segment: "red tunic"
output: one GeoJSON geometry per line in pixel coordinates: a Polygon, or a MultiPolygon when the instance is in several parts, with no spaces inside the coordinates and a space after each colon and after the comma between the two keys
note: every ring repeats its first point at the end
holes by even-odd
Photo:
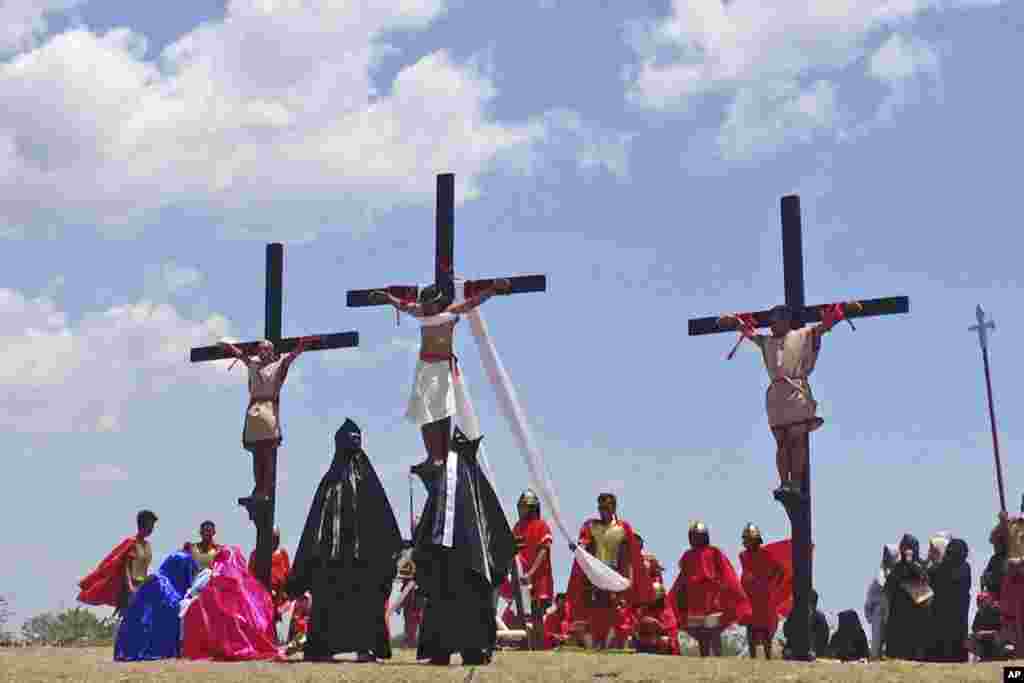
{"type": "Polygon", "coordinates": [[[571,625],[571,619],[567,610],[561,610],[555,609],[546,613],[543,624],[544,630],[544,645],[545,649],[553,649],[560,646],[568,639],[571,625]]]}
{"type": "Polygon", "coordinates": [[[79,582],[80,592],[76,600],[89,605],[118,607],[121,596],[126,587],[125,582],[126,563],[136,543],[136,536],[130,536],[118,544],[100,563],[94,570],[79,582]]]}
{"type": "Polygon", "coordinates": [[[751,608],[749,600],[729,560],[716,546],[706,546],[687,550],[679,561],[680,572],[672,586],[669,603],[676,611],[676,616],[681,627],[688,631],[687,617],[705,617],[714,613],[721,613],[719,628],[723,629],[737,622],[744,622],[750,618],[751,608]]]}
{"type": "Polygon", "coordinates": [[[554,599],[554,589],[551,556],[552,535],[549,525],[542,519],[537,518],[529,520],[517,522],[513,530],[514,535],[523,539],[525,544],[518,556],[524,572],[529,571],[533,565],[540,550],[546,548],[547,552],[536,571],[531,578],[531,596],[534,601],[554,599]]]}
{"type": "Polygon", "coordinates": [[[675,613],[667,599],[662,606],[650,606],[637,609],[637,624],[635,634],[639,644],[655,650],[660,654],[679,655],[678,624],[675,613]]]}
{"type": "MultiPolygon", "coordinates": [[[[280,548],[272,553],[271,578],[271,593],[276,614],[275,619],[280,620],[288,605],[289,600],[284,587],[290,571],[290,558],[285,548],[280,548]]],[[[248,567],[251,574],[255,575],[255,549],[250,554],[248,567]]]]}
{"type": "MultiPolygon", "coordinates": [[[[632,580],[631,587],[621,594],[623,604],[611,607],[588,607],[584,601],[585,593],[593,587],[576,561],[572,566],[567,593],[567,599],[574,617],[589,623],[591,635],[598,640],[603,640],[609,629],[614,628],[620,638],[626,638],[633,630],[633,616],[631,606],[652,602],[654,598],[653,586],[643,566],[639,542],[629,522],[619,519],[625,533],[625,553],[620,554],[617,571],[624,576],[631,572],[632,580]]],[[[601,523],[601,519],[589,519],[581,527],[578,545],[587,548],[593,547],[594,540],[591,531],[591,524],[601,523]]]]}
{"type": "Polygon", "coordinates": [[[750,618],[744,623],[754,628],[766,630],[774,633],[778,626],[779,618],[787,615],[792,605],[792,561],[791,542],[788,540],[765,545],[756,551],[744,550],[739,554],[742,568],[742,585],[750,600],[752,611],[750,618]]]}

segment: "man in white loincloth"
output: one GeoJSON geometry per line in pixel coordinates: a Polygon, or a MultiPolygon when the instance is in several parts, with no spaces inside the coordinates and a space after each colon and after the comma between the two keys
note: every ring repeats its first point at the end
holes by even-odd
{"type": "Polygon", "coordinates": [[[277,450],[283,439],[280,423],[279,407],[281,390],[291,364],[295,361],[312,339],[302,338],[293,352],[278,355],[270,341],[264,340],[260,341],[257,348],[257,356],[251,357],[229,342],[219,342],[220,346],[248,368],[248,388],[250,397],[243,429],[242,442],[243,448],[251,452],[253,457],[254,488],[250,497],[240,500],[248,507],[268,504],[272,497],[276,473],[277,450]]]}
{"type": "MultiPolygon", "coordinates": [[[[780,486],[774,493],[776,498],[803,498],[802,481],[808,458],[808,434],[822,426],[824,420],[816,415],[817,403],[812,394],[808,379],[815,366],[823,334],[829,332],[837,322],[845,318],[843,304],[836,304],[825,309],[821,324],[794,329],[795,312],[786,305],[777,306],[771,310],[771,335],[758,334],[753,319],[739,314],[722,316],[719,320],[719,326],[726,329],[739,327],[741,334],[759,347],[771,382],[766,393],[766,406],[769,424],[777,446],[776,455],[780,486]]],[[[853,310],[862,310],[862,305],[856,301],[845,304],[853,310]]]]}
{"type": "Polygon", "coordinates": [[[469,312],[496,294],[508,292],[510,285],[508,279],[495,280],[492,287],[460,303],[452,303],[445,291],[436,285],[427,286],[420,293],[418,302],[403,301],[383,290],[371,293],[371,303],[389,303],[398,310],[421,320],[421,347],[406,415],[407,419],[421,427],[425,447],[429,458],[436,463],[446,461],[450,449],[451,429],[451,417],[456,414],[456,401],[452,375],[458,373],[457,358],[453,352],[453,334],[461,314],[469,312]]]}

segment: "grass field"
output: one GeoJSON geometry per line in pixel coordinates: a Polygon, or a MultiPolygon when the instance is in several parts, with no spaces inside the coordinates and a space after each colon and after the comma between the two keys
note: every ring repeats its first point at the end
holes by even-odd
{"type": "Polygon", "coordinates": [[[410,650],[397,650],[393,659],[383,664],[229,663],[197,663],[178,660],[139,664],[114,664],[110,648],[0,648],[0,683],[30,683],[40,681],[75,683],[194,681],[200,683],[339,682],[343,681],[394,682],[454,681],[459,683],[521,681],[570,683],[602,681],[609,683],[667,681],[695,682],[700,681],[788,683],[809,682],[880,682],[931,681],[939,683],[979,682],[994,683],[1002,681],[1002,663],[959,665],[919,664],[897,662],[846,664],[826,660],[808,664],[734,658],[702,660],[698,658],[576,652],[499,652],[493,664],[483,667],[462,667],[454,656],[453,665],[445,669],[416,664],[410,650]]]}

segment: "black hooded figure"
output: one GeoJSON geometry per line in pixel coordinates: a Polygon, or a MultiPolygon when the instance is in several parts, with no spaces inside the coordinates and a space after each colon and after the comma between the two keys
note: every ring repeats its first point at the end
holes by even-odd
{"type": "Polygon", "coordinates": [[[867,636],[864,631],[857,613],[853,610],[846,610],[838,613],[838,626],[829,643],[827,652],[829,657],[843,661],[857,661],[863,659],[868,659],[870,654],[867,636]]]}
{"type": "Polygon", "coordinates": [[[453,652],[460,653],[464,665],[484,665],[496,644],[496,614],[494,591],[507,575],[516,550],[514,536],[493,488],[479,465],[477,454],[482,437],[472,441],[456,426],[451,443],[452,449],[445,463],[424,462],[412,468],[427,488],[427,498],[414,535],[414,559],[416,566],[416,581],[426,600],[421,624],[417,657],[438,665],[448,665],[453,652]]]}
{"type": "Polygon", "coordinates": [[[969,657],[964,644],[968,636],[968,621],[970,606],[970,593],[972,581],[970,566],[967,562],[968,547],[965,541],[955,538],[949,542],[942,560],[931,573],[932,586],[935,595],[931,606],[932,618],[931,642],[928,651],[928,660],[936,662],[967,662],[969,657]]]}
{"type": "Polygon", "coordinates": [[[884,588],[889,600],[889,619],[886,626],[886,658],[922,661],[929,641],[931,631],[928,604],[916,604],[907,589],[908,585],[922,582],[927,585],[928,577],[919,555],[919,542],[914,536],[907,534],[902,537],[899,547],[900,556],[887,578],[884,588]]]}
{"type": "Polygon", "coordinates": [[[361,433],[356,424],[348,418],[335,435],[335,450],[333,462],[317,488],[295,556],[286,587],[289,596],[299,597],[309,590],[312,594],[312,606],[304,656],[309,661],[327,660],[337,653],[356,652],[362,662],[391,656],[385,613],[385,607],[396,573],[396,558],[404,546],[398,523],[378,477],[361,446],[361,433]]]}

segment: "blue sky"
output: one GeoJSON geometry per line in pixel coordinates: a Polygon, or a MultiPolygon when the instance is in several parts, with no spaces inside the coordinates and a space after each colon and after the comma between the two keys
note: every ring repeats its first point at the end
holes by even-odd
{"type": "MultiPolygon", "coordinates": [[[[289,335],[359,329],[361,349],[309,355],[296,363],[284,393],[278,514],[285,544],[293,549],[313,490],[330,460],[333,431],[348,416],[358,421],[404,528],[408,522],[408,466],[423,457],[419,432],[402,420],[414,359],[417,328],[383,309],[346,309],[346,289],[431,279],[435,173],[457,173],[456,264],[466,277],[547,272],[549,292],[490,301],[484,313],[532,423],[571,526],[594,513],[596,493],[608,488],[666,568],[685,550],[687,522],[699,517],[736,562],[742,525],[754,520],[770,540],[788,536],[788,520],[769,492],[775,485],[774,447],[764,416],[765,371],[751,346],[726,363],[732,336],[688,338],[687,318],[770,306],[782,300],[779,198],[794,191],[802,197],[808,302],[909,295],[911,314],[841,327],[827,339],[812,382],[827,426],[814,435],[816,582],[826,612],[860,607],[885,543],[946,529],[968,540],[976,573],[991,554],[986,538],[998,508],[977,338],[967,331],[979,302],[997,319],[991,352],[1008,498],[1016,509],[1024,475],[1017,464],[1021,359],[1010,351],[1021,336],[1019,240],[1014,226],[1023,100],[1016,87],[1024,9],[992,0],[840,0],[771,10],[750,2],[598,3],[586,12],[566,2],[474,3],[409,0],[384,11],[371,2],[233,1],[211,14],[212,3],[5,2],[0,16],[0,228],[5,254],[0,306],[3,446],[10,474],[0,501],[10,559],[0,570],[0,592],[11,595],[16,620],[75,601],[75,584],[133,524],[136,510],[149,506],[161,517],[153,542],[158,558],[196,535],[200,520],[213,518],[221,541],[252,547],[255,534],[235,499],[251,487],[249,458],[239,445],[245,391],[242,371],[186,363],[189,347],[262,335],[264,244],[285,241],[284,330],[289,335]]],[[[511,508],[528,475],[464,329],[457,341],[505,502],[511,508]]],[[[556,581],[564,586],[571,558],[561,539],[555,549],[556,581]]]]}

